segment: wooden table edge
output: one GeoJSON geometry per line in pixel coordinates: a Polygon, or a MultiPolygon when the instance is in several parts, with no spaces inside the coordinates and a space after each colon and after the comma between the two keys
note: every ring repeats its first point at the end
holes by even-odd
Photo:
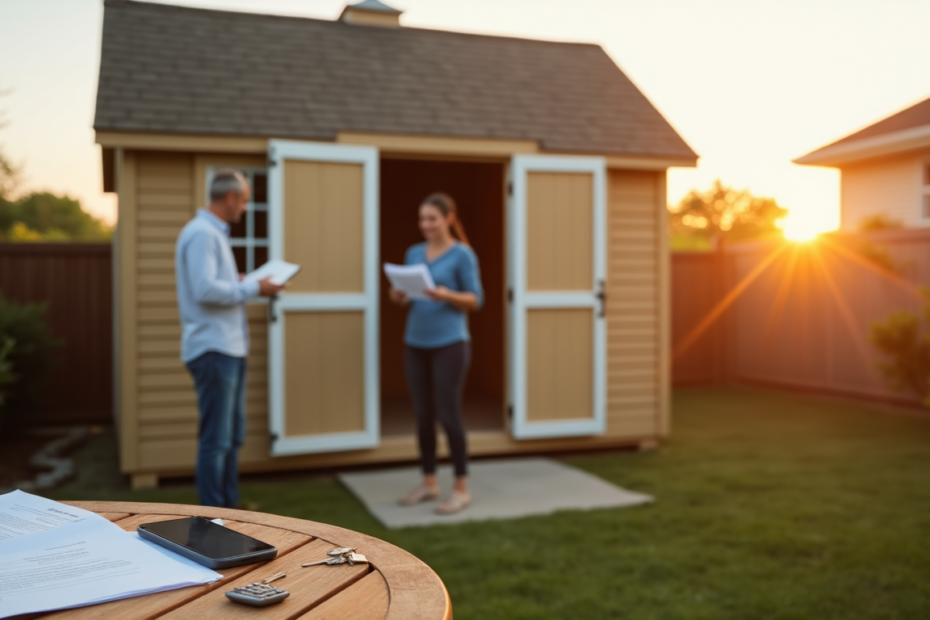
{"type": "Polygon", "coordinates": [[[354,546],[369,559],[372,566],[381,573],[388,587],[390,604],[385,620],[434,620],[439,617],[452,620],[451,600],[443,582],[429,566],[405,550],[377,538],[333,525],[272,514],[206,506],[133,502],[86,501],[65,501],[64,503],[93,512],[176,515],[183,516],[201,516],[212,519],[218,518],[284,529],[317,538],[337,546],[354,546]]]}

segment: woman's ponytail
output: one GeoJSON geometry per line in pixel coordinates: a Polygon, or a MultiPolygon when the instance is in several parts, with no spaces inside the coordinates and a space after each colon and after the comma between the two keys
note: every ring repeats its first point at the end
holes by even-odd
{"type": "Polygon", "coordinates": [[[424,205],[429,205],[436,208],[447,218],[450,214],[456,215],[451,227],[454,235],[460,242],[466,245],[470,245],[463,225],[461,221],[456,203],[452,197],[447,194],[440,192],[429,195],[422,203],[424,205]]]}

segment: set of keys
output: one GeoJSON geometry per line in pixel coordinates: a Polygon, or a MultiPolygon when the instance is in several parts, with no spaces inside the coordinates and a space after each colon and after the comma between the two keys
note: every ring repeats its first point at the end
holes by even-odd
{"type": "MultiPolygon", "coordinates": [[[[273,582],[286,577],[286,572],[282,571],[261,581],[244,586],[237,587],[225,593],[228,598],[235,602],[251,606],[262,607],[279,603],[289,596],[289,592],[270,585],[273,582]]],[[[365,556],[356,552],[356,548],[343,547],[334,549],[327,553],[327,559],[316,562],[304,563],[301,567],[306,567],[322,565],[338,565],[347,563],[351,566],[369,562],[365,556]]]]}
{"type": "Polygon", "coordinates": [[[328,558],[320,561],[302,564],[302,567],[308,567],[322,565],[338,565],[348,563],[351,567],[358,563],[368,563],[367,558],[363,555],[356,552],[356,548],[343,547],[345,548],[337,548],[327,552],[328,558]]]}

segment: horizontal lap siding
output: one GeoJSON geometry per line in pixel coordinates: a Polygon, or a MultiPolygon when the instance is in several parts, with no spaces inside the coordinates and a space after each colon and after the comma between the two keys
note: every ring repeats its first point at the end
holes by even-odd
{"type": "Polygon", "coordinates": [[[883,215],[900,222],[906,227],[926,226],[927,222],[921,219],[921,165],[930,155],[930,150],[842,167],[841,173],[841,227],[846,232],[855,232],[864,219],[870,216],[883,215]]]}
{"type": "Polygon", "coordinates": [[[608,265],[607,294],[608,434],[638,437],[654,436],[658,431],[660,380],[660,316],[658,283],[660,279],[659,207],[658,178],[657,173],[610,170],[609,175],[608,200],[608,265]]]}
{"type": "MultiPolygon", "coordinates": [[[[136,419],[135,472],[173,468],[192,469],[195,463],[198,419],[196,397],[190,376],[180,360],[180,329],[175,288],[174,251],[177,236],[196,211],[195,193],[196,185],[194,159],[186,155],[138,153],[136,159],[135,230],[136,296],[136,319],[134,332],[126,334],[136,341],[135,415],[136,419]]],[[[247,462],[267,458],[267,349],[266,306],[262,304],[249,305],[249,322],[253,347],[249,360],[246,412],[247,416],[247,443],[243,450],[242,460],[247,462]]]]}

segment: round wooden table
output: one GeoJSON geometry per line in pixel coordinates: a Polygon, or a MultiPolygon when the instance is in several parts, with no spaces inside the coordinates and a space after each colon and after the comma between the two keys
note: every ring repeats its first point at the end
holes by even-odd
{"type": "Polygon", "coordinates": [[[209,620],[214,618],[311,619],[315,620],[344,618],[356,620],[397,619],[452,620],[451,603],[444,585],[432,569],[409,553],[379,539],[339,527],[292,518],[238,510],[185,505],[120,502],[64,502],[102,515],[127,531],[135,530],[139,524],[195,515],[211,519],[222,518],[227,527],[274,545],[279,551],[274,561],[217,570],[224,578],[209,585],[191,587],[42,615],[41,617],[72,620],[81,618],[148,619],[156,618],[209,620]],[[286,571],[287,577],[273,584],[291,592],[283,603],[264,608],[249,607],[229,601],[224,593],[234,587],[262,580],[280,571],[286,571]],[[370,560],[370,564],[301,567],[302,563],[320,560],[334,547],[355,547],[370,560]]]}

